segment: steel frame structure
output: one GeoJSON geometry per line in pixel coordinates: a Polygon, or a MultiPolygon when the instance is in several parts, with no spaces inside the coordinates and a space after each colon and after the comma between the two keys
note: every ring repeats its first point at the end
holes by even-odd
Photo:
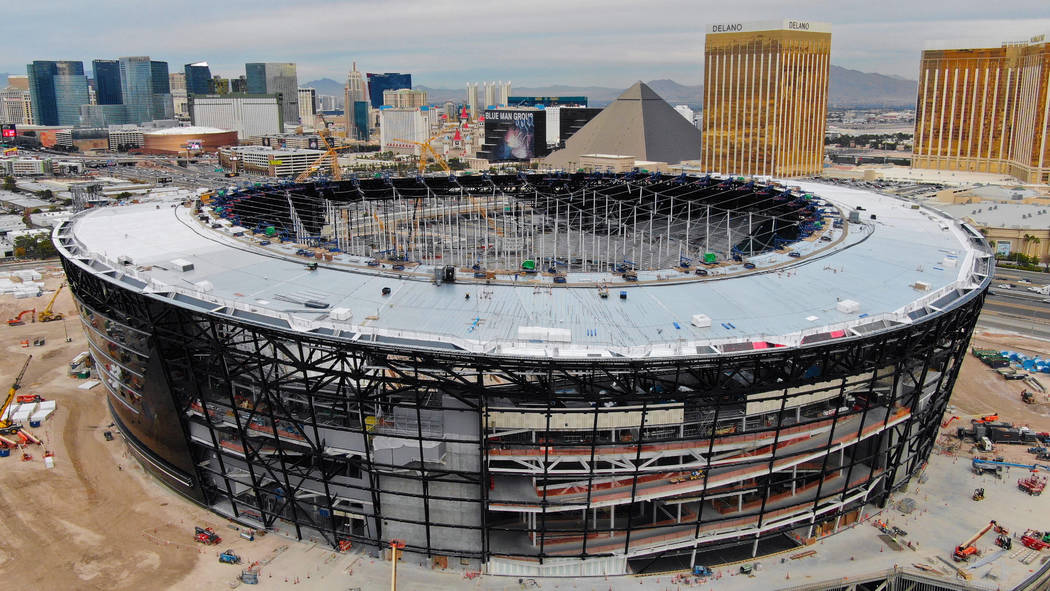
{"type": "Polygon", "coordinates": [[[850,519],[866,504],[881,504],[926,463],[990,280],[909,324],[892,325],[858,337],[831,339],[795,347],[654,359],[536,359],[406,347],[289,330],[196,309],[136,291],[59,248],[116,424],[143,465],[182,495],[246,525],[283,530],[299,538],[318,538],[335,547],[344,539],[381,548],[389,539],[405,539],[409,552],[477,558],[501,574],[611,574],[627,570],[627,561],[696,552],[725,543],[752,543],[786,534],[805,539],[850,519]]]}

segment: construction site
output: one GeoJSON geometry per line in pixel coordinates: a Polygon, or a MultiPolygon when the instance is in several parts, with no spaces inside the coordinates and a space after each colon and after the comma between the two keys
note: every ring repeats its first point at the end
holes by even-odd
{"type": "MultiPolygon", "coordinates": [[[[920,234],[930,234],[936,265],[954,276],[943,283],[918,268],[886,302],[914,300],[902,316],[853,308],[835,321],[836,303],[861,298],[868,286],[829,286],[827,277],[846,276],[864,247],[835,250],[907,226],[908,210],[865,201],[864,214],[890,228],[850,215],[849,195],[807,186],[777,203],[797,207],[772,217],[795,222],[755,223],[755,201],[792,190],[758,188],[715,224],[698,201],[650,213],[644,184],[630,214],[613,218],[600,185],[563,200],[535,181],[525,188],[435,201],[307,207],[294,194],[261,218],[266,191],[219,203],[152,202],[78,216],[74,232],[57,230],[65,266],[38,269],[43,285],[37,297],[0,296],[9,336],[2,374],[20,377],[10,405],[35,404],[22,431],[39,442],[17,441],[3,463],[21,485],[0,490],[6,536],[35,541],[4,549],[0,571],[50,588],[130,588],[257,584],[269,588],[374,588],[391,583],[391,543],[400,557],[399,582],[411,589],[484,588],[846,588],[842,580],[922,582],[929,589],[1017,589],[1043,566],[1042,473],[1037,449],[1050,426],[1050,401],[1029,380],[1008,380],[985,360],[993,351],[1016,353],[1015,367],[1050,352],[1045,343],[989,333],[969,339],[987,273],[969,232],[942,219],[909,238],[910,256],[922,259],[920,234]],[[730,318],[700,288],[730,298],[728,283],[749,277],[795,294],[791,277],[819,271],[832,302],[814,307],[826,320],[793,339],[786,320],[766,318],[760,348],[738,311],[730,318]],[[647,288],[671,308],[692,289],[684,321],[628,315],[618,335],[584,325],[596,303],[652,305],[647,288]],[[321,211],[347,221],[345,251],[324,243],[321,211]],[[456,227],[476,246],[515,237],[522,248],[490,255],[449,239],[456,227]],[[519,306],[535,309],[537,298],[555,298],[507,326],[503,289],[512,289],[519,306]],[[409,304],[423,286],[432,288],[430,309],[453,317],[424,321],[409,304]],[[639,357],[637,334],[661,348],[665,323],[671,333],[664,362],[639,357]],[[51,559],[31,549],[65,531],[68,549],[51,559]],[[136,246],[120,252],[94,241],[116,227],[136,246]],[[301,369],[255,375],[266,357],[301,369]],[[131,304],[146,292],[178,304],[131,304]],[[704,332],[712,326],[729,333],[741,323],[744,334],[729,339],[704,332]],[[441,337],[433,327],[451,322],[465,328],[441,337]],[[338,285],[345,277],[368,279],[363,286],[338,285]],[[411,328],[387,324],[405,312],[411,328]],[[757,364],[797,370],[757,373],[757,364]],[[36,322],[44,309],[62,321],[36,322]],[[50,401],[54,412],[31,420],[50,401]],[[941,240],[957,244],[948,258],[941,240]]],[[[760,283],[732,292],[740,308],[760,283]]]]}

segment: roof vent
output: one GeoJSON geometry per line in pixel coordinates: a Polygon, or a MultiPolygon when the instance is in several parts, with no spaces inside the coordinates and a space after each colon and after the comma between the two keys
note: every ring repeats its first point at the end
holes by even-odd
{"type": "Polygon", "coordinates": [[[702,314],[694,314],[691,318],[691,324],[696,327],[701,328],[706,328],[711,326],[712,322],[709,316],[702,314]]]}
{"type": "Polygon", "coordinates": [[[173,270],[181,272],[186,272],[194,270],[194,264],[186,259],[178,258],[170,261],[173,270]]]}
{"type": "Polygon", "coordinates": [[[853,314],[857,313],[860,309],[860,303],[856,301],[847,299],[848,300],[841,300],[837,303],[836,308],[839,312],[846,314],[853,314]]]}
{"type": "Polygon", "coordinates": [[[352,311],[348,308],[340,307],[336,307],[338,308],[333,308],[329,311],[328,315],[332,320],[341,321],[348,321],[352,316],[352,311]]]}

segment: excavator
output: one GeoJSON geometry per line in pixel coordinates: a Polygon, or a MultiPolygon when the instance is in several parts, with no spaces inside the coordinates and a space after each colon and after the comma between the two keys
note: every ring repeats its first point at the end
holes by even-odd
{"type": "Polygon", "coordinates": [[[55,292],[45,308],[39,313],[38,318],[39,322],[49,322],[63,319],[63,314],[53,312],[53,307],[58,296],[66,283],[62,283],[55,292]]]}
{"type": "Polygon", "coordinates": [[[973,424],[980,424],[998,421],[999,417],[997,411],[996,413],[985,415],[978,419],[972,419],[971,422],[973,424]]]}
{"type": "Polygon", "coordinates": [[[967,540],[955,548],[953,555],[953,559],[957,562],[963,562],[968,560],[979,553],[975,544],[981,537],[997,525],[996,521],[992,520],[984,527],[977,532],[967,540]]]}
{"type": "Polygon", "coordinates": [[[36,322],[36,309],[31,309],[29,310],[25,310],[21,312],[15,317],[8,319],[7,324],[10,326],[16,326],[24,324],[23,317],[28,314],[31,322],[36,322]]]}

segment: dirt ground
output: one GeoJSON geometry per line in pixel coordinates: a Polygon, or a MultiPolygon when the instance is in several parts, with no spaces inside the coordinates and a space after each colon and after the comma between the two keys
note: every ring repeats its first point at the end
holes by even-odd
{"type": "MultiPolygon", "coordinates": [[[[955,414],[962,418],[999,412],[1001,419],[1019,425],[1026,425],[1036,431],[1050,431],[1050,396],[1036,391],[1023,380],[1005,380],[993,369],[985,365],[968,352],[963,364],[950,401],[956,408],[955,414]],[[1027,389],[1036,395],[1037,404],[1022,403],[1021,392],[1027,389]]],[[[1001,350],[1010,350],[1050,357],[1050,342],[1000,333],[977,332],[971,341],[971,346],[1001,350]]],[[[1050,374],[1036,374],[1039,380],[1050,393],[1050,374]]]]}
{"type": "MultiPolygon", "coordinates": [[[[1037,432],[1050,432],[1050,395],[1038,392],[1022,380],[1005,380],[993,369],[982,363],[968,351],[952,394],[949,409],[942,420],[947,421],[953,416],[959,417],[942,430],[942,444],[956,449],[956,453],[965,456],[977,455],[969,441],[961,442],[955,438],[957,427],[969,426],[971,418],[998,413],[1001,420],[1021,426],[1027,426],[1037,432]],[[1026,389],[1036,395],[1036,404],[1025,404],[1021,399],[1021,392],[1026,389]]],[[[1050,357],[1050,342],[1006,333],[983,331],[976,331],[971,341],[970,347],[1017,351],[1032,355],[1050,357]]],[[[1033,445],[997,445],[993,455],[1003,457],[1010,461],[1027,464],[1036,462],[1035,457],[1026,450],[1033,445]]],[[[1038,380],[1050,392],[1050,374],[1036,374],[1038,380]]]]}
{"type": "MultiPolygon", "coordinates": [[[[29,353],[33,356],[19,392],[58,401],[57,410],[40,428],[28,429],[44,441],[44,447],[30,446],[31,461],[22,462],[19,451],[0,461],[0,540],[0,579],[18,588],[134,590],[226,587],[240,571],[239,567],[218,564],[217,553],[230,547],[250,561],[264,558],[275,547],[290,542],[272,535],[252,543],[242,539],[224,520],[183,499],[146,474],[135,459],[130,457],[119,434],[109,443],[102,434],[111,425],[102,384],[85,391],[76,388],[84,381],[66,376],[69,360],[88,348],[68,290],[63,290],[54,308],[65,315],[65,322],[33,323],[8,328],[5,320],[21,309],[45,307],[52,294],[17,301],[10,295],[0,296],[0,375],[4,394],[29,353]],[[192,541],[194,525],[211,526],[225,539],[221,546],[205,547],[192,541]],[[19,341],[44,336],[45,346],[23,348],[19,341]],[[44,468],[44,449],[55,452],[55,468],[44,468]],[[65,328],[72,340],[65,343],[65,328]]],[[[49,290],[63,281],[57,276],[44,278],[49,290]]]]}

